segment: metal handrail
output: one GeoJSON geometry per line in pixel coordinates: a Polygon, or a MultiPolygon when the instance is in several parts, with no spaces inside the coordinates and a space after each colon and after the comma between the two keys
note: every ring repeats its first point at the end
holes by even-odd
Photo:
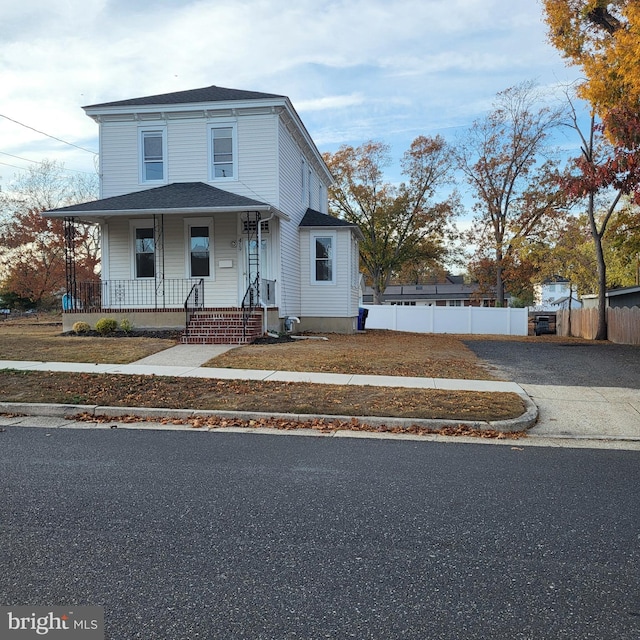
{"type": "Polygon", "coordinates": [[[241,304],[243,323],[243,335],[246,339],[246,333],[248,321],[253,311],[257,306],[259,302],[259,276],[254,281],[250,283],[245,293],[241,304]]]}
{"type": "Polygon", "coordinates": [[[185,332],[188,333],[189,323],[192,316],[196,310],[204,308],[204,280],[202,277],[199,281],[194,283],[184,303],[185,315],[186,315],[185,328],[185,332]]]}

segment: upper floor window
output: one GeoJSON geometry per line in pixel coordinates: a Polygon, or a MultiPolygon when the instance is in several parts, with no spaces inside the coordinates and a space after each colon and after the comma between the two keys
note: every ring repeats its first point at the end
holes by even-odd
{"type": "Polygon", "coordinates": [[[166,182],[166,129],[162,128],[146,129],[140,129],[140,182],[166,182]]]}
{"type": "Polygon", "coordinates": [[[211,167],[210,172],[212,180],[237,179],[237,150],[236,127],[236,123],[222,123],[210,126],[209,142],[211,167]]]}

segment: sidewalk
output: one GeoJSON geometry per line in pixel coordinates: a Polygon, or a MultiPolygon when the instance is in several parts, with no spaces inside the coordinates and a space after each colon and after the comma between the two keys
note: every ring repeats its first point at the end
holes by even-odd
{"type": "MultiPolygon", "coordinates": [[[[536,385],[519,385],[513,382],[362,375],[266,370],[252,370],[200,367],[203,363],[233,347],[226,345],[179,345],[136,362],[127,365],[22,361],[0,361],[0,367],[21,370],[168,376],[291,382],[316,384],[361,385],[490,392],[515,392],[524,398],[528,411],[519,422],[524,429],[532,425],[539,410],[537,423],[528,432],[533,444],[547,444],[547,440],[558,446],[559,441],[574,440],[574,446],[587,446],[594,441],[609,441],[613,443],[625,443],[624,448],[640,449],[640,390],[596,387],[567,387],[536,385]]],[[[53,411],[42,406],[43,415],[55,415],[53,411]]],[[[517,430],[515,425],[505,425],[505,430],[517,430]]]]}

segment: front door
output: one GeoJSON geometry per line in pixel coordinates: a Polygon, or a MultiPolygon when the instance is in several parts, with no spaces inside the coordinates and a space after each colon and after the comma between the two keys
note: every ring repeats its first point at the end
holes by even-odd
{"type": "MultiPolygon", "coordinates": [[[[254,306],[258,304],[258,286],[263,287],[263,280],[271,280],[272,276],[271,255],[271,247],[270,220],[261,222],[260,239],[260,248],[258,248],[258,236],[255,220],[242,220],[242,273],[240,281],[240,299],[245,305],[250,304],[254,306]]],[[[263,291],[261,296],[266,303],[265,296],[267,292],[263,291]]]]}

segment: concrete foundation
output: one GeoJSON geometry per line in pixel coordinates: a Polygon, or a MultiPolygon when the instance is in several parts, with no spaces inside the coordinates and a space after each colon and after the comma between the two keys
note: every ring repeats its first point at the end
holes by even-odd
{"type": "Polygon", "coordinates": [[[354,334],[357,330],[358,317],[300,317],[300,323],[295,325],[295,332],[331,333],[348,334],[354,334]]]}
{"type": "Polygon", "coordinates": [[[64,332],[71,331],[75,322],[85,322],[94,328],[97,321],[103,318],[113,318],[119,323],[126,319],[130,322],[134,329],[173,330],[183,330],[186,325],[186,315],[184,310],[162,310],[144,311],[140,310],[122,311],[104,310],[93,312],[64,312],[62,316],[64,332]]]}

